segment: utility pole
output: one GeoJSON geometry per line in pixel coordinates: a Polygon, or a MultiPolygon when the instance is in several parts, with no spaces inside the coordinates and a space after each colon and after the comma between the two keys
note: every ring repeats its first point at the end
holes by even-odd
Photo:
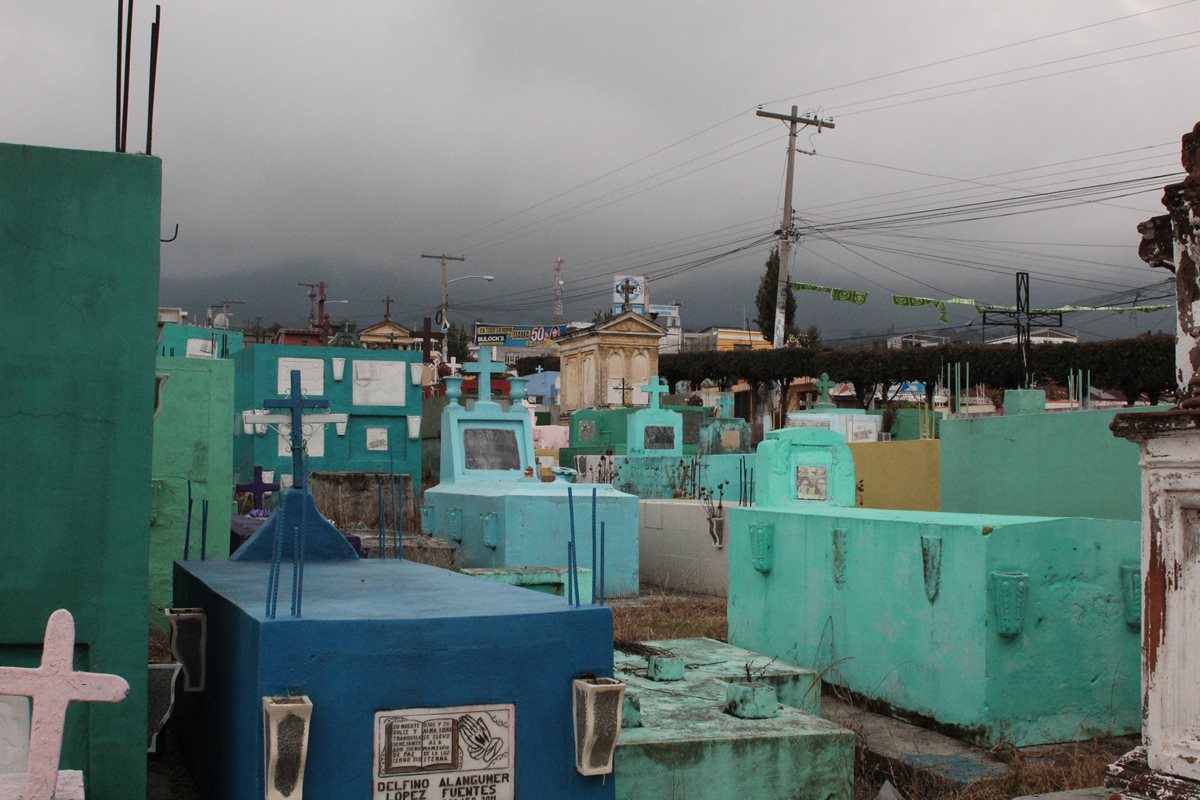
{"type": "Polygon", "coordinates": [[[465,262],[465,257],[457,257],[445,255],[435,255],[421,254],[422,258],[439,261],[441,266],[441,301],[438,321],[442,328],[443,334],[447,334],[449,329],[449,322],[447,317],[448,309],[448,288],[447,261],[465,262]]]}
{"type": "Polygon", "coordinates": [[[563,318],[563,288],[562,268],[565,260],[562,257],[556,258],[554,272],[555,276],[554,299],[554,325],[562,324],[563,318]]]}
{"type": "Polygon", "coordinates": [[[783,219],[783,224],[778,234],[780,238],[780,261],[778,274],[775,322],[774,326],[773,345],[775,349],[781,349],[785,343],[786,302],[791,243],[795,233],[792,217],[792,197],[797,128],[798,124],[816,126],[819,132],[823,127],[834,128],[834,122],[798,116],[798,106],[792,105],[790,115],[779,114],[760,110],[756,111],[756,116],[780,120],[789,123],[789,140],[788,144],[783,219]]]}
{"type": "Polygon", "coordinates": [[[1032,326],[1036,324],[1040,328],[1061,328],[1063,317],[1062,312],[1051,312],[1032,309],[1030,305],[1030,279],[1028,272],[1016,272],[1016,303],[1012,311],[984,310],[982,323],[985,343],[987,325],[1010,325],[1015,328],[1017,344],[1022,360],[1022,383],[1020,388],[1025,389],[1032,387],[1031,352],[1031,340],[1032,326]]]}

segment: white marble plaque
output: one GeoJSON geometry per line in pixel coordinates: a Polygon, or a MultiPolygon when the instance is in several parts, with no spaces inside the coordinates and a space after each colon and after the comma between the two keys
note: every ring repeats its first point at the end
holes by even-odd
{"type": "Polygon", "coordinates": [[[404,709],[376,712],[374,724],[373,800],[411,800],[421,797],[431,800],[458,798],[492,798],[496,800],[512,800],[514,793],[515,705],[509,704],[435,708],[404,709]]]}
{"type": "Polygon", "coordinates": [[[301,374],[301,392],[307,397],[324,396],[324,372],[325,360],[318,358],[280,358],[277,363],[277,394],[284,396],[290,395],[291,380],[290,375],[293,370],[299,370],[301,374]]]}
{"type": "Polygon", "coordinates": [[[354,405],[399,407],[406,404],[405,392],[409,381],[409,368],[407,362],[397,362],[361,359],[353,361],[352,378],[352,401],[354,405]]]}
{"type": "Polygon", "coordinates": [[[186,349],[185,356],[188,358],[196,358],[213,359],[213,344],[211,339],[205,339],[191,338],[186,340],[186,349]]]}
{"type": "Polygon", "coordinates": [[[379,451],[386,452],[388,449],[388,429],[385,427],[370,427],[366,429],[366,449],[369,451],[379,451]]]}
{"type": "MultiPolygon", "coordinates": [[[[323,457],[325,453],[325,425],[321,423],[304,423],[302,427],[302,433],[305,439],[307,457],[312,458],[323,457]]],[[[292,453],[290,442],[291,424],[281,423],[278,427],[278,440],[277,455],[281,457],[291,457],[292,453]]]]}

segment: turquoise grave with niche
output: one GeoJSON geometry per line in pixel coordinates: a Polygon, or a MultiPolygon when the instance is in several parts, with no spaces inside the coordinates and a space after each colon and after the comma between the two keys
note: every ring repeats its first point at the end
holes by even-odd
{"type": "Polygon", "coordinates": [[[573,498],[577,566],[591,569],[599,591],[599,524],[604,523],[603,595],[610,596],[634,595],[638,590],[638,498],[603,485],[571,485],[565,475],[553,483],[543,483],[537,476],[531,424],[527,410],[518,402],[524,394],[523,378],[509,379],[512,405],[507,411],[491,398],[491,377],[504,372],[504,365],[491,363],[489,349],[483,348],[480,360],[463,368],[479,375],[480,396],[470,411],[461,404],[461,378],[447,378],[447,404],[441,416],[441,481],[423,494],[422,527],[425,532],[454,543],[459,549],[458,564],[471,568],[496,567],[518,568],[567,566],[571,526],[569,492],[573,498]],[[597,540],[593,548],[593,518],[596,522],[597,540]],[[595,490],[595,514],[592,509],[592,491],[595,490]]]}
{"type": "Polygon", "coordinates": [[[1140,725],[1139,628],[1140,592],[1128,579],[1140,562],[1138,525],[1134,521],[885,510],[853,507],[854,473],[847,446],[839,435],[828,430],[788,429],[772,432],[757,450],[757,507],[730,509],[728,617],[730,643],[822,671],[824,680],[886,705],[902,718],[943,727],[984,746],[1007,742],[1020,746],[1133,733],[1140,725]],[[805,500],[799,482],[815,468],[826,469],[826,502],[805,500]]]}
{"type": "Polygon", "coordinates": [[[244,349],[243,332],[225,329],[211,328],[175,323],[164,323],[159,330],[158,339],[158,356],[165,357],[210,359],[230,358],[244,349]]]}
{"type": "Polygon", "coordinates": [[[841,435],[847,443],[879,441],[882,427],[882,417],[867,414],[866,410],[859,408],[840,408],[830,401],[829,391],[837,384],[830,380],[827,373],[823,373],[815,384],[820,394],[820,398],[813,408],[788,413],[786,426],[792,428],[811,428],[832,430],[841,435]]]}
{"type": "Polygon", "coordinates": [[[235,480],[250,483],[256,465],[273,474],[275,481],[287,486],[292,482],[287,422],[278,419],[278,414],[263,405],[262,399],[288,396],[291,370],[301,371],[301,387],[305,396],[328,400],[328,412],[305,418],[308,471],[326,473],[363,473],[409,475],[419,480],[421,465],[422,364],[420,352],[324,347],[261,345],[247,348],[233,355],[236,367],[235,406],[238,416],[234,448],[235,480]]]}

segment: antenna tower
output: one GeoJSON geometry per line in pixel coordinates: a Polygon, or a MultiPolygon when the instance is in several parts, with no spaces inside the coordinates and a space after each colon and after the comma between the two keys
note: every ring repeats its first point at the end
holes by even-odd
{"type": "Polygon", "coordinates": [[[562,271],[564,260],[561,256],[555,259],[554,275],[555,273],[554,298],[554,324],[557,325],[563,323],[563,284],[562,271]]]}

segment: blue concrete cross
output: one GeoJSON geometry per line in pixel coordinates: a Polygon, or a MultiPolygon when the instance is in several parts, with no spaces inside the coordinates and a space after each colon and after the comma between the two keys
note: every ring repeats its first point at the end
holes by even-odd
{"type": "Polygon", "coordinates": [[[655,410],[660,408],[660,395],[667,393],[669,390],[669,386],[659,380],[661,379],[657,375],[650,377],[648,385],[640,387],[641,391],[650,395],[649,408],[655,410]]]}
{"type": "Polygon", "coordinates": [[[278,491],[281,486],[277,483],[268,483],[263,480],[263,467],[255,465],[253,480],[246,484],[236,484],[234,489],[238,492],[250,492],[253,500],[253,509],[262,510],[264,497],[268,492],[278,491]]]}
{"type": "Polygon", "coordinates": [[[830,395],[830,391],[837,384],[830,380],[828,373],[822,373],[820,380],[816,381],[815,385],[818,390],[819,402],[831,403],[830,395]]]}
{"type": "Polygon", "coordinates": [[[306,488],[306,480],[303,461],[304,442],[302,429],[303,423],[303,408],[329,408],[329,401],[325,399],[305,399],[301,392],[301,371],[292,369],[291,376],[290,396],[285,399],[265,399],[264,407],[269,408],[290,409],[292,419],[291,424],[290,443],[293,461],[293,487],[302,490],[306,488]]]}
{"type": "Polygon", "coordinates": [[[507,366],[503,364],[498,364],[491,361],[491,347],[482,347],[477,361],[463,366],[463,371],[478,374],[478,403],[487,403],[491,401],[491,385],[492,375],[503,375],[507,370],[507,366]]]}

